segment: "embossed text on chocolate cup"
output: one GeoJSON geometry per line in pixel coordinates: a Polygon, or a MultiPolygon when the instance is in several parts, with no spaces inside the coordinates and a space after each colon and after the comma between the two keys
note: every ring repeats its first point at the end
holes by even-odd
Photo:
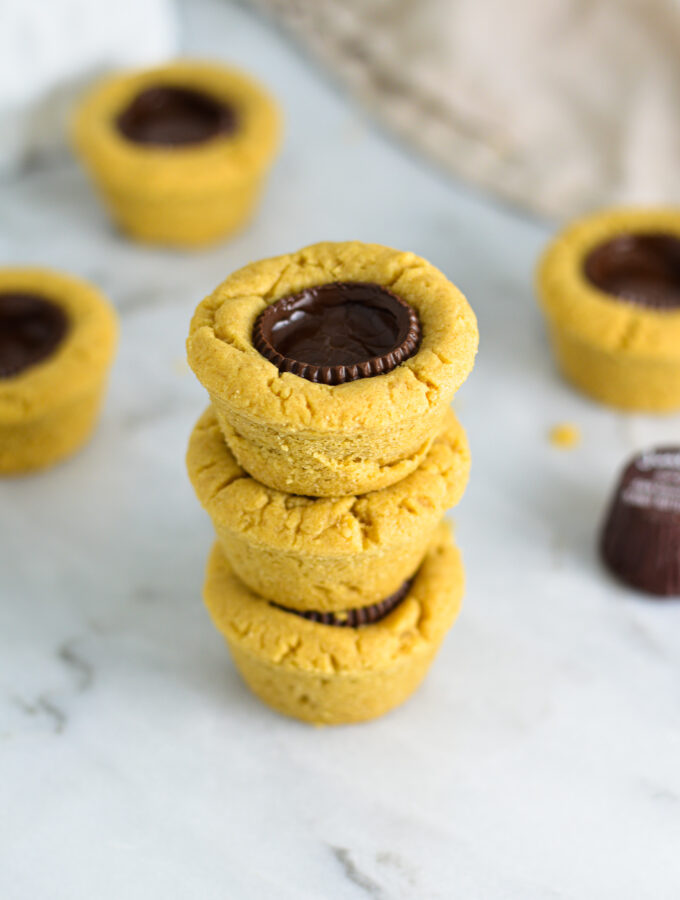
{"type": "Polygon", "coordinates": [[[665,447],[651,450],[636,456],[624,470],[607,515],[601,538],[601,554],[606,565],[618,578],[638,590],[661,597],[680,596],[680,447],[665,447]]]}
{"type": "Polygon", "coordinates": [[[334,385],[388,373],[417,352],[421,338],[421,328],[417,313],[411,306],[388,289],[376,284],[360,282],[334,282],[309,288],[297,294],[282,298],[267,308],[257,319],[253,333],[253,345],[282,372],[290,372],[313,382],[334,385]]]}

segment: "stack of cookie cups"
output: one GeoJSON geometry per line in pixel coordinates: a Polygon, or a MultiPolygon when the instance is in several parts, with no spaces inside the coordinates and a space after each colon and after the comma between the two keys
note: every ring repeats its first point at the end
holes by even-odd
{"type": "Polygon", "coordinates": [[[237,667],[253,692],[277,711],[317,724],[345,723],[375,718],[401,703],[417,688],[460,609],[464,577],[461,559],[442,516],[462,498],[471,462],[465,433],[448,404],[472,368],[477,346],[476,320],[465,298],[436,268],[417,256],[376,245],[348,242],[316,244],[297,253],[253,263],[232,275],[198,306],[187,343],[190,364],[212,400],[191,435],[186,465],[197,496],[212,519],[218,537],[208,560],[204,596],[213,621],[226,639],[237,667]]]}

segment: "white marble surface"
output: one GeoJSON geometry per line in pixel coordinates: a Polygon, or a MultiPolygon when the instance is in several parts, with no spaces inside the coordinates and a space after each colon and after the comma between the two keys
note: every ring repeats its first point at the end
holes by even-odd
{"type": "Polygon", "coordinates": [[[0,894],[3,900],[333,898],[509,900],[677,898],[680,894],[680,604],[648,603],[617,586],[601,571],[594,549],[595,534],[616,468],[633,449],[680,434],[680,420],[625,417],[590,404],[561,384],[553,370],[531,289],[532,265],[549,231],[443,178],[378,133],[265,25],[239,8],[202,1],[184,9],[187,51],[241,62],[275,88],[287,112],[288,138],[258,222],[245,236],[212,252],[187,255],[141,249],[113,232],[75,163],[66,159],[0,187],[0,262],[38,262],[73,270],[98,282],[111,295],[122,317],[122,341],[104,417],[94,442],[75,459],[44,475],[0,484],[0,894]],[[419,695],[402,709],[371,725],[319,730],[280,718],[259,705],[242,686],[202,607],[199,588],[212,531],[185,478],[183,456],[188,431],[205,403],[202,391],[183,363],[183,342],[192,308],[226,273],[253,258],[297,248],[316,239],[354,237],[423,253],[463,287],[477,310],[483,338],[477,368],[456,401],[474,451],[471,486],[456,516],[470,582],[464,611],[419,695]],[[550,446],[545,431],[560,420],[581,426],[583,445],[569,453],[550,446]]]}

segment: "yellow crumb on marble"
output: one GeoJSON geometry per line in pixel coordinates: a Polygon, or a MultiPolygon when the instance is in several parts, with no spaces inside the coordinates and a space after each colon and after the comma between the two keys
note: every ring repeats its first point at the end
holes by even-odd
{"type": "Polygon", "coordinates": [[[188,362],[185,357],[177,357],[173,362],[173,369],[176,375],[185,376],[190,374],[191,372],[188,362]]]}
{"type": "Polygon", "coordinates": [[[569,423],[560,423],[553,426],[549,431],[548,436],[551,444],[555,447],[561,449],[571,449],[579,445],[581,441],[581,432],[577,425],[569,423]]]}

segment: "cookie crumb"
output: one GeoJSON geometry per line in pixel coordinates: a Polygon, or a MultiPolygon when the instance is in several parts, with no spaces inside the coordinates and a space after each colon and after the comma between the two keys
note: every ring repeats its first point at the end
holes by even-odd
{"type": "Polygon", "coordinates": [[[570,423],[560,423],[552,427],[548,434],[549,439],[552,445],[560,449],[571,449],[579,445],[581,441],[581,431],[577,426],[570,423]]]}
{"type": "Polygon", "coordinates": [[[179,357],[173,360],[173,369],[176,374],[182,376],[190,374],[191,370],[188,364],[186,357],[179,357]]]}

